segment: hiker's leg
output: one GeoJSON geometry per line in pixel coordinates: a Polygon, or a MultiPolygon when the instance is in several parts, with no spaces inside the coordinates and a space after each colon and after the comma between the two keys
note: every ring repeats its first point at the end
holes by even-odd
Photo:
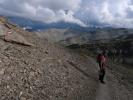
{"type": "Polygon", "coordinates": [[[99,70],[99,80],[103,79],[101,77],[101,72],[99,70]]]}
{"type": "Polygon", "coordinates": [[[101,62],[99,60],[99,80],[103,79],[102,78],[102,75],[101,72],[102,74],[101,69],[101,62]]]}
{"type": "Polygon", "coordinates": [[[100,68],[99,75],[99,79],[101,82],[102,78],[102,70],[100,68]]]}
{"type": "Polygon", "coordinates": [[[102,70],[101,82],[102,80],[103,82],[105,74],[105,70],[102,70]]]}

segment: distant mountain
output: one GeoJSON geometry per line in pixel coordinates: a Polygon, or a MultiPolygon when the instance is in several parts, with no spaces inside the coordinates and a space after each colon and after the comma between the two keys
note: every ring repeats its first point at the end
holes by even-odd
{"type": "Polygon", "coordinates": [[[105,42],[109,42],[113,40],[114,39],[120,39],[120,37],[122,38],[126,37],[124,38],[132,38],[131,35],[133,35],[133,29],[129,29],[121,28],[116,29],[112,28],[108,29],[102,28],[104,29],[96,29],[93,31],[82,33],[77,35],[73,37],[68,38],[65,40],[58,41],[62,44],[68,45],[73,44],[82,44],[95,42],[99,42],[99,41],[103,43],[105,42]]]}
{"type": "Polygon", "coordinates": [[[20,17],[10,17],[12,16],[8,17],[9,21],[13,23],[15,23],[20,26],[23,27],[31,27],[33,32],[34,31],[49,29],[53,28],[62,29],[71,29],[81,31],[88,31],[88,28],[82,27],[79,25],[74,23],[70,23],[62,21],[55,23],[44,23],[39,21],[35,21],[33,20],[20,17]]]}
{"type": "Polygon", "coordinates": [[[106,42],[121,36],[121,37],[126,38],[128,35],[133,34],[133,29],[119,28],[106,27],[102,28],[93,26],[94,27],[82,27],[78,25],[73,23],[69,23],[61,21],[56,23],[45,23],[28,19],[20,17],[10,17],[12,16],[8,17],[8,18],[10,22],[15,23],[20,26],[31,31],[37,31],[37,34],[42,37],[44,37],[48,39],[53,41],[54,42],[58,42],[64,44],[69,44],[78,43],[82,44],[91,42],[95,41],[99,41],[106,42]]]}
{"type": "Polygon", "coordinates": [[[42,38],[46,38],[51,41],[56,42],[58,42],[62,40],[66,40],[66,39],[75,37],[80,34],[82,33],[79,31],[67,29],[58,29],[54,28],[52,29],[48,29],[41,32],[36,32],[36,34],[42,38]]]}

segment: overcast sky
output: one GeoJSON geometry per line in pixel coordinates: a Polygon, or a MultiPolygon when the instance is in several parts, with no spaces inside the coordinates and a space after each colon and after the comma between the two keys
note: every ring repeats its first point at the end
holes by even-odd
{"type": "Polygon", "coordinates": [[[41,21],[47,23],[62,21],[76,23],[82,26],[95,25],[101,25],[105,26],[108,25],[116,27],[124,27],[133,28],[133,0],[0,0],[0,14],[4,15],[19,16],[28,18],[41,21]]]}

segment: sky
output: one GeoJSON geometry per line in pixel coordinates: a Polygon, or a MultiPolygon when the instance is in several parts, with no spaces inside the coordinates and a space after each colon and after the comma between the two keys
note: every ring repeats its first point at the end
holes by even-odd
{"type": "Polygon", "coordinates": [[[95,26],[93,25],[102,26],[111,26],[116,27],[133,28],[133,0],[0,0],[0,15],[13,16],[18,16],[28,18],[34,20],[41,21],[45,23],[50,23],[62,21],[74,23],[78,24],[85,27],[88,26],[95,26]]]}

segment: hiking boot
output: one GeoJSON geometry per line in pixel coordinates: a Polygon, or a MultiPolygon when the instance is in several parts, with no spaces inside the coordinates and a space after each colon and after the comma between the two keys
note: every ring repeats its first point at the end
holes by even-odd
{"type": "Polygon", "coordinates": [[[105,82],[101,80],[101,83],[104,84],[105,84],[105,82]]]}

